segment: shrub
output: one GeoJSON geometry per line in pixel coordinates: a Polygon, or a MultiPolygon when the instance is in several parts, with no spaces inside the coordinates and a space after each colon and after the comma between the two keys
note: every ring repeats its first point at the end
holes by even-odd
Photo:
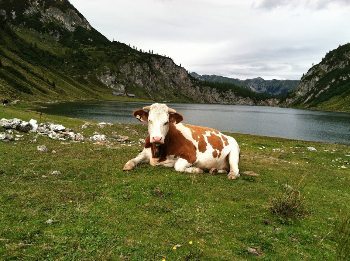
{"type": "Polygon", "coordinates": [[[271,213],[281,218],[281,221],[286,222],[302,218],[307,214],[307,211],[304,198],[299,190],[295,189],[289,185],[285,184],[283,193],[282,193],[271,200],[271,204],[270,209],[271,213]]]}
{"type": "Polygon", "coordinates": [[[335,230],[337,245],[338,243],[337,250],[337,259],[340,260],[349,260],[350,254],[350,216],[348,216],[342,219],[336,227],[335,230]]]}

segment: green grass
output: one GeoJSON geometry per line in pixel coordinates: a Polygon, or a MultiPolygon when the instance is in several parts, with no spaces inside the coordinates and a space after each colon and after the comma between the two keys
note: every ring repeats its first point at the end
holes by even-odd
{"type": "MultiPolygon", "coordinates": [[[[349,146],[297,141],[238,134],[232,134],[239,142],[242,153],[240,167],[241,171],[251,170],[261,175],[257,177],[242,177],[235,181],[228,180],[225,175],[193,174],[176,173],[173,169],[159,168],[143,165],[128,173],[122,171],[123,164],[142,150],[142,145],[124,146],[118,143],[106,145],[97,145],[90,142],[80,143],[64,143],[39,136],[36,143],[31,142],[35,134],[25,134],[23,140],[9,143],[0,142],[0,259],[71,260],[162,260],[236,260],[255,259],[247,251],[248,247],[256,248],[264,254],[256,259],[269,260],[337,260],[340,251],[338,245],[339,224],[350,212],[349,198],[350,194],[349,146]],[[307,209],[307,215],[292,222],[284,223],[270,211],[271,202],[284,191],[286,184],[300,191],[307,209]],[[46,145],[50,153],[37,153],[37,145],[46,145]],[[314,146],[318,152],[308,152],[307,146],[314,146]],[[49,174],[57,169],[63,174],[55,176],[49,174]],[[348,169],[341,169],[344,164],[348,169]],[[52,224],[46,223],[51,218],[52,224]],[[174,250],[174,245],[181,245],[174,250]]],[[[80,128],[84,121],[57,116],[43,115],[41,121],[50,121],[62,124],[88,136],[97,131],[108,135],[113,132],[128,135],[133,142],[146,135],[146,127],[139,125],[117,125],[100,129],[95,125],[85,130],[80,128]]],[[[28,120],[32,118],[39,119],[39,115],[23,106],[14,108],[1,108],[0,117],[11,118],[16,117],[28,120]]],[[[343,229],[341,233],[348,233],[348,229],[343,229]]]]}

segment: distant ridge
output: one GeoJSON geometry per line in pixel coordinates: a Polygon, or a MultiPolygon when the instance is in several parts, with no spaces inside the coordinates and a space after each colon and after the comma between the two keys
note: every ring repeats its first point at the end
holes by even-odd
{"type": "Polygon", "coordinates": [[[251,79],[242,80],[238,79],[215,75],[200,75],[192,71],[191,75],[196,78],[205,81],[213,82],[230,83],[234,84],[238,86],[249,88],[252,91],[258,93],[262,93],[274,96],[284,96],[291,92],[296,88],[299,83],[299,80],[275,80],[277,79],[269,80],[264,80],[263,78],[259,77],[251,79]]]}

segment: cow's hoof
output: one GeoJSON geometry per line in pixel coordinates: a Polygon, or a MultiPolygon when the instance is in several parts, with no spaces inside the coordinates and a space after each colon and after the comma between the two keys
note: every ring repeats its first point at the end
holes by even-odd
{"type": "Polygon", "coordinates": [[[204,171],[203,170],[198,168],[197,173],[200,174],[204,173],[204,171]]]}
{"type": "Polygon", "coordinates": [[[237,179],[240,175],[239,174],[239,173],[230,172],[227,176],[228,179],[233,180],[237,179]]]}
{"type": "Polygon", "coordinates": [[[136,166],[132,163],[130,162],[128,162],[124,165],[123,170],[123,171],[127,171],[134,170],[132,169],[136,166]]]}
{"type": "Polygon", "coordinates": [[[211,168],[209,172],[211,175],[216,175],[218,173],[218,169],[214,168],[211,168]]]}
{"type": "Polygon", "coordinates": [[[150,160],[150,164],[151,166],[155,166],[159,165],[159,158],[151,158],[150,160]]]}

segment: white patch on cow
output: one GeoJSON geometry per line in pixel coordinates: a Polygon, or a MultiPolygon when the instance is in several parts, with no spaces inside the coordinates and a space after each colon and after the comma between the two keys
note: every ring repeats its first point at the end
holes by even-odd
{"type": "Polygon", "coordinates": [[[203,170],[197,167],[192,167],[194,166],[185,159],[179,158],[176,162],[174,168],[175,166],[175,170],[180,172],[195,173],[203,173],[203,170]]]}

